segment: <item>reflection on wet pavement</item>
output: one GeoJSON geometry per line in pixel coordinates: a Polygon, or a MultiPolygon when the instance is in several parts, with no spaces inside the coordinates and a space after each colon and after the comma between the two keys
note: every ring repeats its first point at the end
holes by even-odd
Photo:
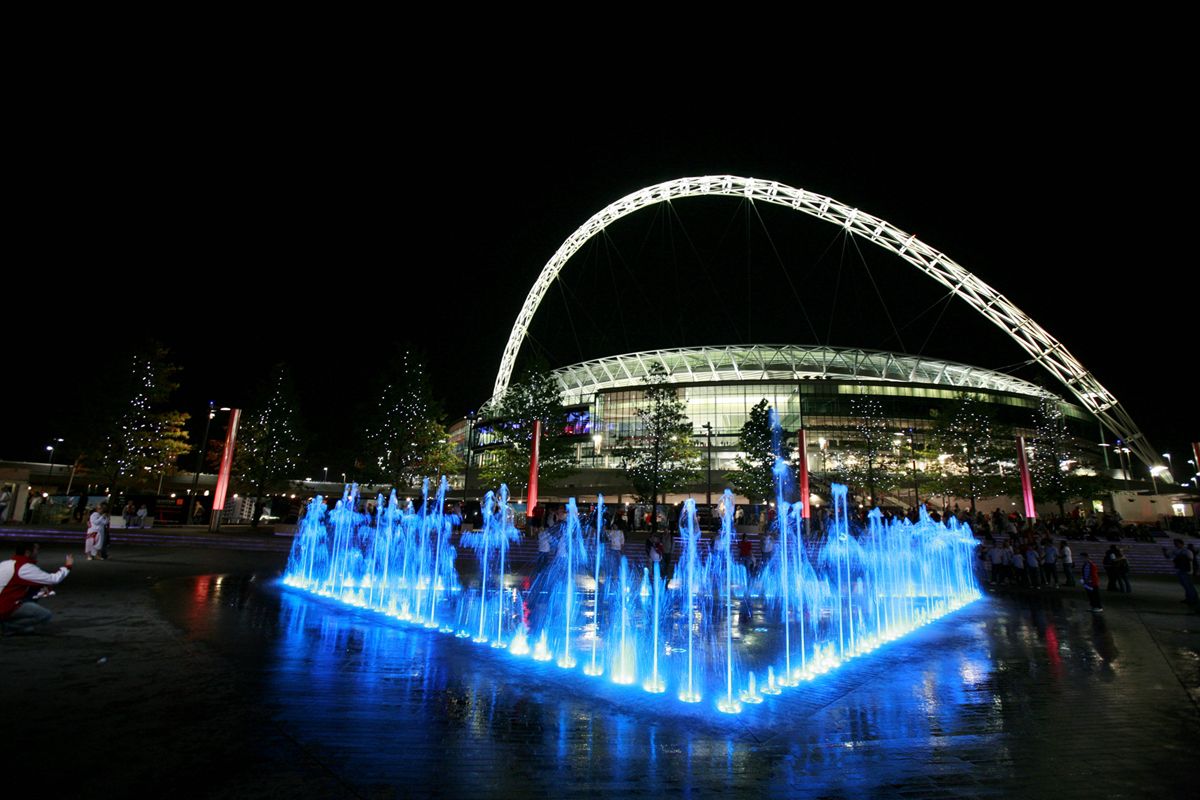
{"type": "Polygon", "coordinates": [[[1081,596],[988,598],[815,682],[728,719],[647,694],[581,684],[595,679],[528,660],[517,661],[438,634],[397,624],[267,582],[205,576],[162,585],[162,604],[174,622],[234,660],[285,733],[358,793],[493,796],[683,792],[802,793],[820,796],[1144,796],[1149,788],[1169,792],[1188,786],[1191,745],[1200,729],[1196,708],[1148,631],[1133,612],[1090,615],[1081,596]]]}

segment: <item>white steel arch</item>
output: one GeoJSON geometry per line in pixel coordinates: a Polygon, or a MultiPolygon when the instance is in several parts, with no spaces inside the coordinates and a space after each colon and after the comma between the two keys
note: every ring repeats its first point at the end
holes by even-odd
{"type": "Polygon", "coordinates": [[[500,397],[508,387],[518,353],[535,311],[566,262],[583,244],[612,223],[643,208],[681,198],[703,196],[729,196],[780,205],[843,227],[847,232],[889,250],[953,292],[1000,329],[1058,379],[1079,401],[1148,465],[1155,465],[1158,455],[1114,396],[1054,337],[1002,295],[947,256],[887,222],[822,195],[767,180],[723,175],[676,179],[647,187],[621,198],[593,215],[566,239],[543,268],[521,308],[506,345],[494,387],[494,397],[500,397]]]}

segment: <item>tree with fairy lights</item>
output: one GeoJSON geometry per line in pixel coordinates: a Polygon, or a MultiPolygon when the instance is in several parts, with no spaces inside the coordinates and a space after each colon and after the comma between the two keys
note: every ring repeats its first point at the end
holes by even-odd
{"type": "Polygon", "coordinates": [[[791,448],[779,433],[772,420],[772,410],[768,401],[765,397],[751,409],[747,420],[743,425],[739,435],[739,448],[742,454],[736,457],[737,471],[726,476],[735,490],[755,502],[775,497],[774,470],[776,456],[790,463],[791,457],[791,448]]]}
{"type": "Polygon", "coordinates": [[[364,416],[366,424],[362,436],[364,444],[361,466],[364,477],[370,480],[389,483],[396,487],[408,488],[424,477],[433,477],[458,471],[460,464],[451,444],[445,427],[440,420],[442,412],[436,401],[421,358],[405,349],[381,375],[383,379],[377,390],[377,400],[364,416]]]}
{"type": "Polygon", "coordinates": [[[651,534],[656,535],[658,518],[657,507],[661,496],[667,492],[681,489],[698,477],[700,465],[700,452],[694,439],[692,425],[685,413],[685,403],[669,383],[666,371],[660,364],[653,363],[642,380],[644,399],[637,411],[636,435],[616,452],[632,484],[638,501],[652,503],[651,534]]]}
{"type": "Polygon", "coordinates": [[[174,471],[178,457],[190,451],[184,427],[189,417],[186,413],[162,408],[178,385],[175,378],[180,369],[168,361],[168,349],[156,343],[152,343],[129,359],[127,371],[114,377],[114,384],[127,400],[117,407],[110,419],[101,449],[102,468],[110,475],[112,495],[116,495],[119,483],[128,486],[146,485],[174,471]]]}
{"type": "Polygon", "coordinates": [[[526,370],[507,390],[499,400],[488,405],[481,412],[482,421],[475,428],[480,444],[480,476],[486,485],[507,484],[512,492],[527,490],[532,454],[534,421],[541,420],[541,438],[539,446],[539,478],[548,481],[566,474],[573,465],[572,442],[566,430],[566,412],[562,404],[559,387],[547,368],[540,364],[526,370]]]}
{"type": "Polygon", "coordinates": [[[970,392],[960,392],[947,408],[941,410],[929,440],[929,454],[936,453],[937,469],[925,478],[931,493],[953,496],[969,500],[971,513],[975,515],[977,499],[1011,493],[1016,490],[1019,477],[1015,469],[1015,443],[1011,429],[997,422],[979,396],[970,392]]]}
{"type": "Polygon", "coordinates": [[[300,417],[293,387],[285,365],[280,364],[274,367],[270,376],[259,390],[257,399],[243,414],[236,448],[234,472],[240,482],[256,497],[252,525],[257,527],[264,511],[263,497],[273,489],[286,485],[287,479],[294,477],[303,449],[300,417]]]}
{"type": "Polygon", "coordinates": [[[856,487],[871,507],[876,505],[883,489],[891,487],[900,469],[891,431],[882,404],[873,395],[862,395],[852,398],[850,405],[851,426],[830,456],[829,478],[856,487]]]}
{"type": "Polygon", "coordinates": [[[1066,516],[1065,504],[1073,497],[1089,498],[1103,492],[1109,482],[1083,461],[1082,452],[1067,426],[1061,403],[1054,397],[1042,396],[1034,420],[1036,433],[1027,443],[1030,449],[1028,463],[1036,496],[1057,503],[1061,515],[1066,516]]]}

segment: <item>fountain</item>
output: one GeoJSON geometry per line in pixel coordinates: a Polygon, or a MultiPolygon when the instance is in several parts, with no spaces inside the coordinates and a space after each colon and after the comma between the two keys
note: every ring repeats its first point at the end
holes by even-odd
{"type": "Polygon", "coordinates": [[[720,501],[720,530],[711,541],[702,536],[694,500],[684,501],[678,524],[681,558],[667,581],[661,563],[628,552],[606,563],[604,500],[599,497],[593,514],[581,515],[574,498],[566,506],[566,519],[552,529],[558,555],[518,589],[510,549],[521,540],[505,485],[483,498],[482,525],[453,542],[444,506],[447,483],[443,478],[434,493],[426,480],[418,504],[379,494],[373,514],[362,510],[357,486],[349,485],[330,511],[320,495],[310,500],[294,540],[284,584],[294,588],[482,645],[506,658],[551,662],[630,692],[671,695],[694,707],[709,703],[723,714],[740,714],[979,598],[972,567],[976,543],[967,525],[936,523],[924,512],[917,523],[887,520],[875,509],[862,527],[849,517],[847,487],[833,485],[833,517],[826,530],[808,530],[801,502],[787,502],[790,474],[782,460],[776,464],[776,549],[755,569],[736,558],[733,496],[727,489],[720,501]],[[474,551],[473,568],[455,564],[459,547],[474,551]],[[757,645],[748,648],[743,640],[753,624],[757,645]]]}

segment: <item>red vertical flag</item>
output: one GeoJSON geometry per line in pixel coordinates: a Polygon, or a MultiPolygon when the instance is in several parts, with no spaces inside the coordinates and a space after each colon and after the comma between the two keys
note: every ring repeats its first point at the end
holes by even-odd
{"type": "Polygon", "coordinates": [[[232,463],[240,417],[240,409],[232,409],[228,426],[213,503],[213,512],[218,512],[224,509],[230,479],[232,463]]]}
{"type": "Polygon", "coordinates": [[[1025,516],[1029,521],[1036,518],[1031,478],[1026,453],[1026,444],[1024,436],[1017,436],[1018,462],[1020,474],[1025,516]]]}
{"type": "Polygon", "coordinates": [[[541,421],[535,419],[534,424],[531,457],[527,507],[527,516],[532,515],[537,505],[538,495],[538,467],[540,448],[541,421]]]}
{"type": "Polygon", "coordinates": [[[799,472],[799,489],[803,518],[810,519],[810,494],[806,439],[806,432],[802,427],[798,432],[799,472]]]}

